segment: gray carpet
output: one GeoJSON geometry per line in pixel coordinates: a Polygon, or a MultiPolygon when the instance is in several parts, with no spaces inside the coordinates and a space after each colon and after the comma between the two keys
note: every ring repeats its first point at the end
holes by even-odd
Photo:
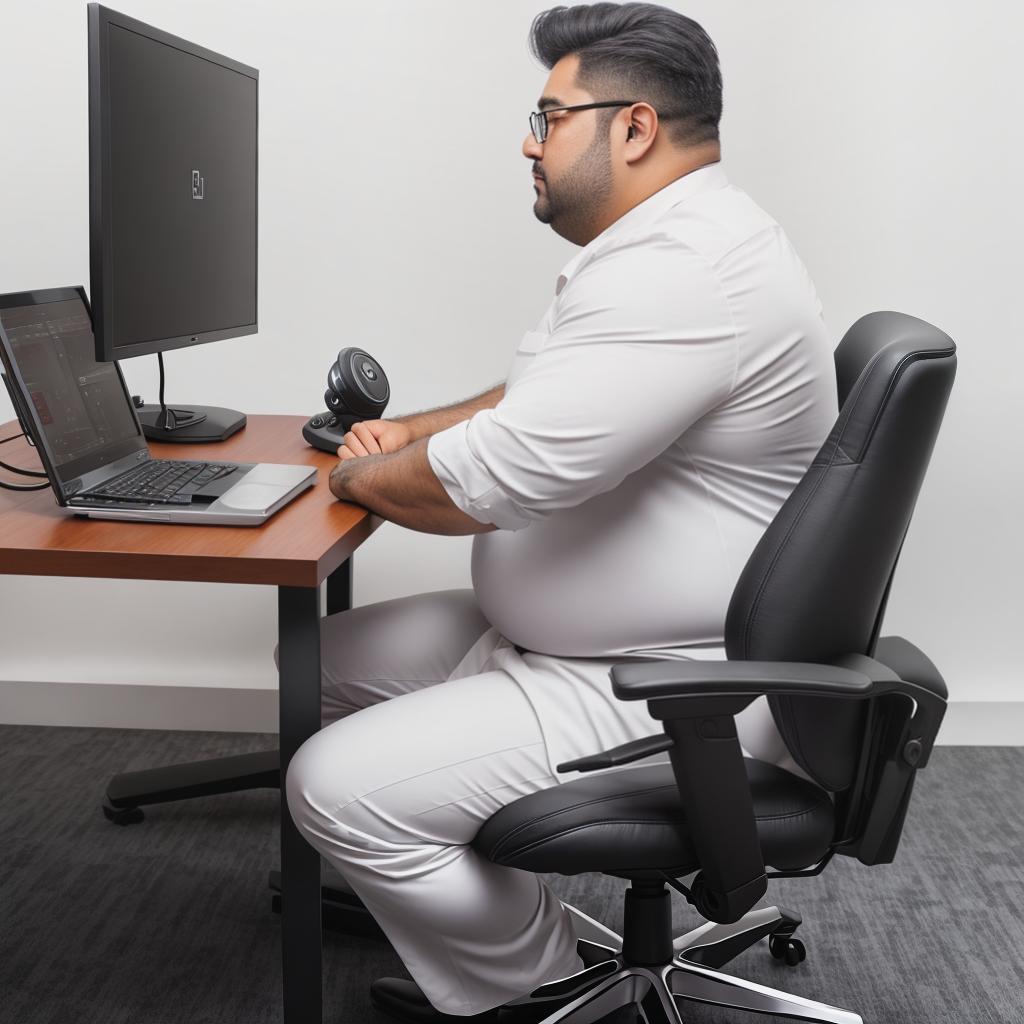
{"type": "MultiPolygon", "coordinates": [[[[276,738],[254,735],[0,726],[0,1021],[21,1024],[257,1024],[280,1021],[279,918],[271,913],[266,872],[276,866],[278,796],[270,791],[243,793],[148,808],[146,823],[121,829],[107,822],[98,810],[107,779],[118,771],[267,748],[276,738]]],[[[939,747],[918,779],[900,850],[894,864],[871,868],[837,857],[819,877],[771,881],[766,901],[800,912],[808,959],[794,969],[773,961],[763,940],[726,968],[739,976],[856,1011],[870,1024],[1024,1024],[1024,748],[939,747]]],[[[325,933],[325,1022],[387,1023],[368,1003],[368,982],[381,975],[409,976],[389,946],[372,940],[325,933]]],[[[620,931],[624,881],[592,875],[572,877],[545,876],[559,896],[620,931]]],[[[771,1018],[694,1006],[687,1017],[694,1022],[768,1022],[771,1018]]],[[[674,896],[677,934],[701,923],[682,897],[674,896]]]]}

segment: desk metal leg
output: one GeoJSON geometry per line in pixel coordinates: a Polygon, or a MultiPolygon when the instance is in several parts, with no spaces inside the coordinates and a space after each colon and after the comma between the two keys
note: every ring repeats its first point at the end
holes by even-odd
{"type": "Polygon", "coordinates": [[[355,556],[351,556],[327,577],[326,590],[326,614],[331,615],[351,609],[353,560],[355,556]]]}
{"type": "Polygon", "coordinates": [[[288,764],[300,745],[320,728],[321,701],[320,588],[279,587],[279,733],[281,780],[281,875],[283,986],[284,1024],[322,1024],[322,958],[320,854],[306,842],[294,824],[287,808],[284,783],[288,764]]]}

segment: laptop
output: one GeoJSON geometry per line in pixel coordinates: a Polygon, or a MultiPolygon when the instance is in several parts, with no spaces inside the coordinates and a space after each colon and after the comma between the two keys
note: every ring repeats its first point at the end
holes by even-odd
{"type": "Polygon", "coordinates": [[[117,362],[96,362],[90,309],[83,287],[77,287],[0,295],[0,356],[5,371],[2,376],[27,439],[36,447],[59,505],[73,515],[110,519],[224,525],[259,525],[315,483],[317,468],[303,465],[235,463],[194,458],[153,459],[117,362]]]}

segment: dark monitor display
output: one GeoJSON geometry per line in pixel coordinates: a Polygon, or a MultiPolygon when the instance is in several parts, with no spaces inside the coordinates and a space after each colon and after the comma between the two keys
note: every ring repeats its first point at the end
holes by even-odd
{"type": "Polygon", "coordinates": [[[257,109],[258,71],[96,4],[88,4],[91,295],[97,359],[108,361],[254,333],[257,328],[257,109]]]}

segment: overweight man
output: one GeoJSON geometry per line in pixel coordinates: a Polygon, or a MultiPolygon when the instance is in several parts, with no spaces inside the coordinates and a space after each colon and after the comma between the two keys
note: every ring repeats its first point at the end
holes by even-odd
{"type": "MultiPolygon", "coordinates": [[[[535,217],[579,248],[557,276],[549,306],[516,347],[504,383],[459,405],[400,418],[357,423],[345,438],[330,480],[332,493],[409,529],[441,535],[472,535],[472,590],[448,590],[362,606],[323,620],[323,729],[300,748],[286,775],[288,808],[305,837],[346,879],[390,940],[414,980],[380,979],[370,987],[374,1004],[397,1019],[497,1021],[499,1008],[545,983],[582,971],[571,914],[538,875],[483,860],[469,845],[484,821],[512,800],[580,777],[556,772],[556,764],[658,732],[643,702],[619,702],[611,692],[610,667],[636,658],[723,659],[725,613],[735,582],[755,544],[816,453],[837,415],[832,347],[810,277],[780,225],[726,176],[718,139],[722,86],[715,46],[696,22],[656,4],[599,4],[548,10],[534,19],[529,42],[549,74],[521,150],[532,178],[535,217]]],[[[788,755],[762,697],[737,718],[743,751],[804,775],[788,755]]],[[[663,753],[630,767],[668,760],[663,753]]]]}

